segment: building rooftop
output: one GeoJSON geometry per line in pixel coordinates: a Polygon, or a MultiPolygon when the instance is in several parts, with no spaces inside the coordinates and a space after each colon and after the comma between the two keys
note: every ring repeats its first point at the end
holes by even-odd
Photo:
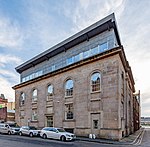
{"type": "Polygon", "coordinates": [[[16,66],[16,71],[19,73],[21,73],[26,70],[44,61],[45,61],[54,56],[71,48],[78,44],[90,39],[91,38],[105,31],[109,30],[113,28],[116,36],[117,41],[119,46],[121,45],[121,43],[117,27],[114,14],[112,14],[104,18],[90,26],[72,36],[56,45],[40,54],[31,59],[17,67],[16,66]]]}

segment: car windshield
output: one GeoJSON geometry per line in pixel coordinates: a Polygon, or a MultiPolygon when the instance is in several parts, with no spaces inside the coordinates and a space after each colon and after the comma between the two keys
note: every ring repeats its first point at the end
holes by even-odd
{"type": "Polygon", "coordinates": [[[60,128],[56,129],[60,132],[67,132],[63,129],[60,128]]]}
{"type": "Polygon", "coordinates": [[[9,124],[10,127],[20,127],[16,124],[9,124]]]}
{"type": "Polygon", "coordinates": [[[36,130],[38,129],[33,126],[30,126],[29,129],[32,130],[36,130]]]}

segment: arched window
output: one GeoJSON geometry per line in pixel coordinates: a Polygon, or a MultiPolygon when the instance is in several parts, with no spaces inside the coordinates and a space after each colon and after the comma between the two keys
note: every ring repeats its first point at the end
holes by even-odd
{"type": "Polygon", "coordinates": [[[91,79],[91,91],[94,92],[100,91],[100,88],[101,76],[99,72],[96,72],[92,74],[91,79]]]}
{"type": "Polygon", "coordinates": [[[47,90],[48,95],[53,95],[53,85],[48,85],[47,90]]]}
{"type": "Polygon", "coordinates": [[[37,100],[37,89],[34,89],[32,92],[32,102],[38,101],[37,100]]]}
{"type": "Polygon", "coordinates": [[[24,105],[25,101],[25,93],[22,92],[20,96],[20,106],[24,105]]]}
{"type": "Polygon", "coordinates": [[[73,94],[73,80],[70,79],[66,81],[65,88],[65,96],[72,96],[73,94]]]}

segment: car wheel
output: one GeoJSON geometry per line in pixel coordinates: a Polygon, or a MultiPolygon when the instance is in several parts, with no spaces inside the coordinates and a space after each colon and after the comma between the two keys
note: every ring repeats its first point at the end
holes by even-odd
{"type": "Polygon", "coordinates": [[[19,132],[19,135],[22,136],[22,132],[19,132]]]}
{"type": "Polygon", "coordinates": [[[60,139],[62,141],[66,141],[66,137],[65,136],[61,136],[60,139]]]}
{"type": "Polygon", "coordinates": [[[11,135],[11,133],[12,132],[8,131],[8,134],[11,135]]]}
{"type": "Polygon", "coordinates": [[[45,134],[44,133],[42,137],[45,139],[47,138],[47,135],[45,134]]]}
{"type": "Polygon", "coordinates": [[[29,136],[32,137],[33,137],[33,133],[30,133],[29,136]]]}

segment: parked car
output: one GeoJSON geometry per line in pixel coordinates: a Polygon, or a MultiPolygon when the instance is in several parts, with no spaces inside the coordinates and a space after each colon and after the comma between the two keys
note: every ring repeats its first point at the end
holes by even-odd
{"type": "Polygon", "coordinates": [[[20,129],[20,127],[15,123],[0,123],[0,133],[9,134],[9,135],[14,134],[18,134],[18,133],[20,129]]]}
{"type": "Polygon", "coordinates": [[[46,127],[42,129],[40,135],[42,138],[47,139],[45,138],[57,139],[63,141],[70,141],[75,139],[77,137],[73,134],[68,132],[67,133],[64,129],[60,128],[46,127]]]}
{"type": "Polygon", "coordinates": [[[27,135],[31,137],[40,135],[40,130],[37,130],[37,128],[33,126],[22,126],[19,131],[19,135],[21,136],[22,135],[27,135]]]}

